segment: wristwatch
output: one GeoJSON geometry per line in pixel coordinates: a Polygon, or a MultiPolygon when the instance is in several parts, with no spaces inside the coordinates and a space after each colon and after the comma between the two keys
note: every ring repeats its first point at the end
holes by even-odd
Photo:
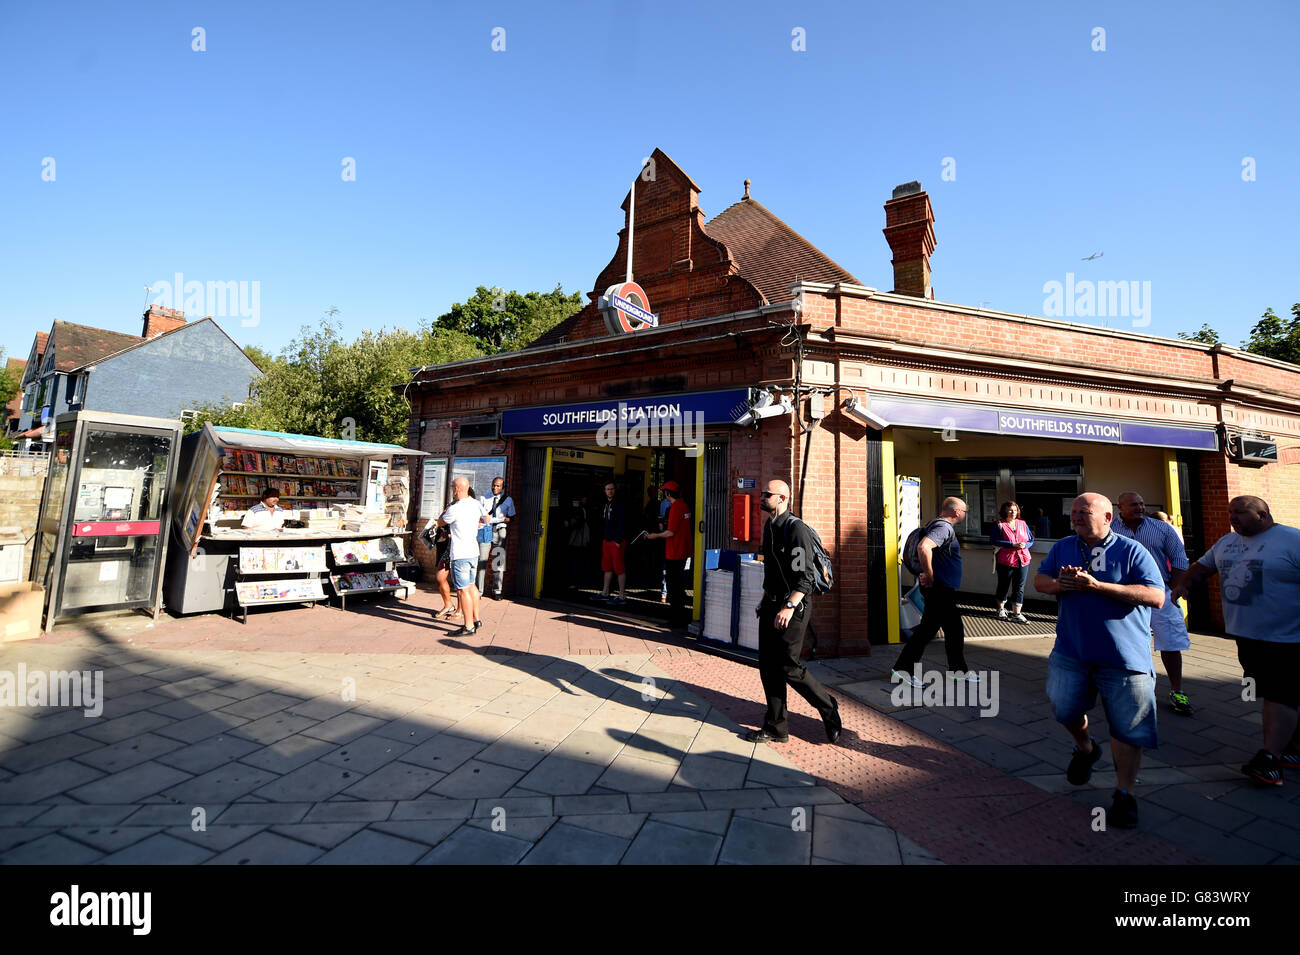
{"type": "Polygon", "coordinates": [[[784,605],[784,609],[792,609],[790,610],[796,609],[796,605],[792,601],[787,600],[784,605]]]}

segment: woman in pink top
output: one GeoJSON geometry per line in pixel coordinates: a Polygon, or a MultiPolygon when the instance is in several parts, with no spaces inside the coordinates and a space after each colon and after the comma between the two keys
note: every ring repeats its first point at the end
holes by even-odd
{"type": "Polygon", "coordinates": [[[1011,609],[1010,619],[1023,624],[1028,622],[1022,612],[1024,587],[1032,557],[1030,550],[1034,542],[1034,535],[1025,522],[1019,519],[1020,510],[1015,501],[1009,501],[1002,504],[999,510],[999,521],[994,524],[989,541],[995,548],[997,579],[998,619],[1008,619],[1008,613],[1005,605],[1009,594],[1011,609]]]}

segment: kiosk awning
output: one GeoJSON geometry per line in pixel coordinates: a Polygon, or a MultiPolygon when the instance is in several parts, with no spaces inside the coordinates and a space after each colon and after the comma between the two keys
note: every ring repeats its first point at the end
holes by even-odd
{"type": "Polygon", "coordinates": [[[391,444],[365,442],[259,430],[215,426],[211,429],[221,447],[277,453],[297,453],[315,455],[330,455],[355,458],[384,457],[395,455],[424,456],[427,452],[391,444]]]}

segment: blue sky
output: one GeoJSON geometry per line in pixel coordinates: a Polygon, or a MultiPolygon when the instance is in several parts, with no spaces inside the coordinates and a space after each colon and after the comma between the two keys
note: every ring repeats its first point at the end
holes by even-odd
{"type": "MultiPolygon", "coordinates": [[[[823,4],[817,3],[222,3],[5,3],[0,10],[0,343],[11,356],[26,357],[33,334],[56,318],[137,333],[147,285],[173,280],[259,283],[260,322],[218,319],[238,341],[276,350],[335,305],[349,335],[382,325],[412,328],[483,286],[588,291],[615,249],[622,199],[644,156],[659,146],[695,179],[710,217],[740,197],[748,176],[756,198],[870,286],[893,287],[881,207],[895,184],[921,179],[937,215],[933,286],[941,300],[1044,315],[1046,282],[1080,280],[1150,283],[1149,333],[1170,336],[1208,322],[1236,345],[1267,305],[1283,314],[1300,296],[1298,260],[1300,6],[1292,2],[823,4]],[[355,159],[356,181],[342,180],[344,158],[355,159]],[[492,50],[495,27],[505,28],[505,51],[492,50]],[[203,28],[206,51],[193,51],[193,28],[203,28]],[[806,50],[792,50],[794,29],[804,30],[806,50]],[[1255,181],[1242,180],[1245,158],[1254,159],[1255,181]]],[[[1132,317],[1109,317],[1111,327],[1131,328],[1132,317]]]]}

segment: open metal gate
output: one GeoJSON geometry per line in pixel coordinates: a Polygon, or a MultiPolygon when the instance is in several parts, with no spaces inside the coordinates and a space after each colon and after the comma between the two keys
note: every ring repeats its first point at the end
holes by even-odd
{"type": "Polygon", "coordinates": [[[701,522],[704,549],[721,549],[731,546],[728,534],[730,480],[728,454],[729,445],[727,440],[705,441],[704,458],[704,511],[701,522]]]}
{"type": "Polygon", "coordinates": [[[517,596],[530,597],[536,596],[538,559],[545,518],[544,511],[544,480],[546,469],[547,448],[530,446],[524,449],[523,479],[519,484],[524,490],[517,504],[519,535],[519,550],[514,592],[517,596]]]}

